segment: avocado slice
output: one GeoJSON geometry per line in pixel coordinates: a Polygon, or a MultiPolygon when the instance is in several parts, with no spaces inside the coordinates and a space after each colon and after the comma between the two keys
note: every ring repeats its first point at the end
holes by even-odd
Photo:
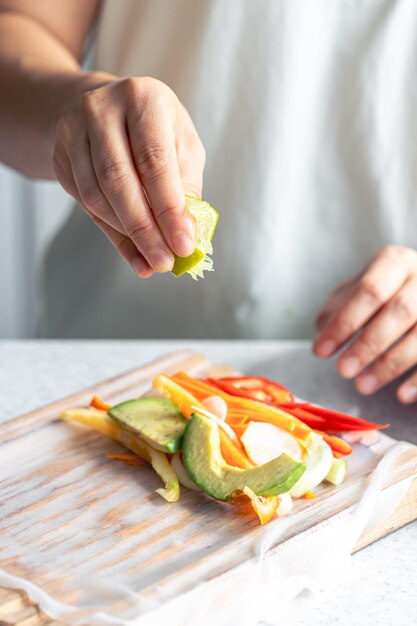
{"type": "Polygon", "coordinates": [[[145,397],[138,399],[130,400],[114,406],[107,412],[112,418],[129,430],[134,432],[155,449],[169,453],[174,453],[181,449],[182,439],[187,422],[178,407],[169,400],[164,398],[145,397]]]}
{"type": "Polygon", "coordinates": [[[305,465],[294,460],[284,453],[265,464],[245,470],[228,465],[223,459],[220,449],[220,439],[217,424],[208,418],[198,414],[193,414],[189,420],[184,434],[182,456],[184,466],[190,478],[194,482],[209,495],[216,499],[223,501],[231,501],[233,492],[243,490],[246,485],[258,496],[274,496],[288,491],[299,479],[305,470],[305,465]]]}

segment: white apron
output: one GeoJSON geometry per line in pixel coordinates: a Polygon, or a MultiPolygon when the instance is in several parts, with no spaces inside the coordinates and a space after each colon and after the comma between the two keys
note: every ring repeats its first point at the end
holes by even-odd
{"type": "Polygon", "coordinates": [[[417,2],[404,0],[162,0],[106,0],[99,20],[95,67],[121,75],[149,75],[168,83],[189,110],[207,150],[204,197],[218,209],[221,216],[214,242],[215,271],[196,283],[188,276],[177,279],[168,274],[140,281],[79,207],[53,242],[46,260],[44,278],[44,322],[41,334],[54,337],[301,338],[312,337],[315,318],[331,289],[361,268],[379,248],[387,244],[417,245],[417,2]]]}

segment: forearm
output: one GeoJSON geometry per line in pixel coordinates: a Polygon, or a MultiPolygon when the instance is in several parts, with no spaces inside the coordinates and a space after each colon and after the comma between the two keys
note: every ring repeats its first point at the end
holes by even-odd
{"type": "Polygon", "coordinates": [[[31,177],[46,178],[55,178],[52,161],[55,139],[56,124],[66,107],[85,91],[109,81],[114,77],[103,73],[83,72],[77,60],[64,44],[46,29],[31,18],[10,12],[0,12],[0,160],[10,166],[31,177]]]}

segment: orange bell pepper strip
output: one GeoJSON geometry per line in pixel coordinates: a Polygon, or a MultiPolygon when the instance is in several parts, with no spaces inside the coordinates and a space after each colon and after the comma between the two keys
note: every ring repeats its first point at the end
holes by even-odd
{"type": "Polygon", "coordinates": [[[98,410],[108,411],[113,406],[110,404],[105,402],[103,399],[96,395],[94,395],[91,401],[89,406],[98,410]]]}

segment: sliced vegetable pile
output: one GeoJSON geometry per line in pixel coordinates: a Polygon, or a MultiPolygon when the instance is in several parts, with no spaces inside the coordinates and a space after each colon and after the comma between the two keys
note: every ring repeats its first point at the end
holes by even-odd
{"type": "Polygon", "coordinates": [[[266,523],[276,514],[281,517],[291,511],[293,498],[315,498],[313,490],[324,481],[337,486],[343,482],[347,466],[344,457],[350,454],[353,448],[337,434],[353,431],[377,430],[389,426],[370,422],[306,402],[298,402],[287,388],[265,378],[241,376],[199,380],[181,372],[171,377],[160,373],[152,384],[160,396],[135,399],[113,406],[94,395],[89,408],[68,409],[62,413],[61,418],[87,425],[112,438],[133,453],[114,453],[106,456],[133,466],[148,461],[165,485],[156,492],[171,503],[179,499],[180,483],[187,488],[202,491],[215,499],[226,502],[248,501],[262,523],[266,523]]]}

